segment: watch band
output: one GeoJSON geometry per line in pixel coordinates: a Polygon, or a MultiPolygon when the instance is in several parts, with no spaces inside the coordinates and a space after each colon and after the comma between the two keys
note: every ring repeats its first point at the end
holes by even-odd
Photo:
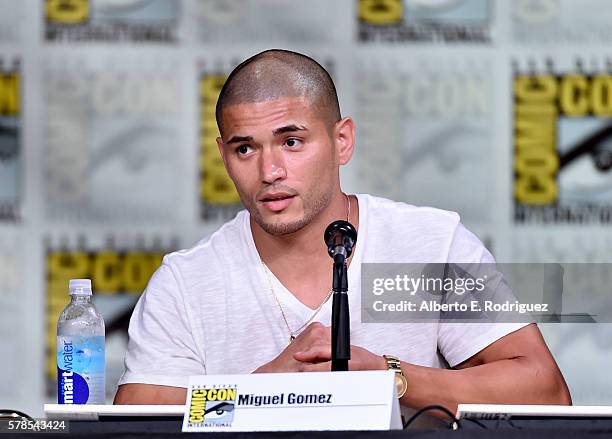
{"type": "Polygon", "coordinates": [[[395,377],[396,389],[398,398],[401,398],[405,393],[407,389],[407,381],[405,376],[401,368],[401,363],[398,357],[389,355],[383,355],[387,363],[387,369],[395,372],[395,377]]]}
{"type": "Polygon", "coordinates": [[[392,370],[396,372],[402,373],[400,360],[397,357],[389,355],[383,355],[387,363],[388,370],[392,370]]]}

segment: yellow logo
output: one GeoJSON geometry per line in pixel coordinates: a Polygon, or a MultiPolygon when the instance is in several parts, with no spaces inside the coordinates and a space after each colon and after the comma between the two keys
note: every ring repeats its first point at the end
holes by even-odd
{"type": "Polygon", "coordinates": [[[63,24],[79,24],[87,21],[89,17],[89,0],[46,0],[45,5],[45,14],[48,21],[63,24]]]}
{"type": "Polygon", "coordinates": [[[359,0],[359,18],[362,22],[377,25],[391,25],[401,22],[404,14],[403,5],[402,0],[359,0]]]}
{"type": "Polygon", "coordinates": [[[216,385],[211,388],[199,388],[191,390],[191,397],[189,413],[189,423],[207,426],[231,426],[233,419],[236,400],[237,388],[234,386],[218,386],[216,385]]]}

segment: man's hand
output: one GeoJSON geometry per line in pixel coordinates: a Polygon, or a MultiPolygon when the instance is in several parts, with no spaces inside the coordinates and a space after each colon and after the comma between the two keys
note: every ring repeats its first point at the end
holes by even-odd
{"type": "Polygon", "coordinates": [[[314,322],[307,326],[305,330],[292,342],[273,360],[255,370],[254,373],[285,372],[296,372],[303,371],[305,364],[294,358],[294,353],[312,349],[319,349],[327,346],[331,346],[331,330],[320,323],[314,322]]]}
{"type": "MultiPolygon", "coordinates": [[[[302,362],[302,371],[312,372],[319,371],[331,371],[331,342],[327,345],[323,346],[321,345],[313,346],[309,349],[297,352],[293,355],[295,360],[302,362]]],[[[381,356],[375,354],[363,348],[356,346],[351,346],[351,358],[349,361],[349,370],[353,371],[360,370],[387,370],[387,365],[386,360],[381,356]]]]}
{"type": "MultiPolygon", "coordinates": [[[[401,367],[408,381],[408,390],[399,402],[415,408],[438,403],[455,412],[458,403],[535,404],[571,404],[571,398],[565,382],[536,325],[532,324],[524,327],[499,339],[453,369],[441,369],[416,365],[401,361],[401,367]]],[[[254,372],[319,371],[331,371],[331,329],[318,323],[313,323],[273,361],[259,368],[254,372]]],[[[357,346],[351,346],[351,357],[348,370],[387,370],[387,364],[383,357],[357,346]]]]}
{"type": "MultiPolygon", "coordinates": [[[[277,372],[331,371],[331,329],[315,321],[307,327],[278,357],[254,371],[254,373],[277,372]]],[[[384,358],[359,347],[351,346],[351,358],[349,365],[349,370],[372,370],[379,369],[383,370],[387,368],[384,358]]]]}

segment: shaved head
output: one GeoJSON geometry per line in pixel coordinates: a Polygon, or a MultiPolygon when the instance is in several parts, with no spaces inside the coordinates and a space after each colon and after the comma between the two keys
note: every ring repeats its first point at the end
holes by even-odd
{"type": "Polygon", "coordinates": [[[240,64],[231,72],[220,93],[216,108],[216,118],[219,129],[222,133],[222,115],[225,107],[238,104],[266,102],[288,97],[305,97],[329,129],[341,118],[336,90],[333,82],[329,74],[321,65],[311,58],[295,52],[277,49],[262,52],[246,60],[240,64]]]}

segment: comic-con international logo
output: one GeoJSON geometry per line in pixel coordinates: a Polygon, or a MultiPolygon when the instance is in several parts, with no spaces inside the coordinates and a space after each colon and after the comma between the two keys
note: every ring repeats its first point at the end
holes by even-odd
{"type": "Polygon", "coordinates": [[[209,388],[205,386],[191,390],[191,396],[189,412],[189,427],[218,426],[230,427],[233,421],[236,402],[237,386],[215,385],[209,388]]]}
{"type": "Polygon", "coordinates": [[[177,39],[176,35],[179,18],[179,1],[172,0],[45,0],[44,14],[45,14],[44,26],[45,40],[50,41],[83,42],[112,42],[121,41],[144,42],[173,42],[177,39]]]}
{"type": "Polygon", "coordinates": [[[4,68],[3,60],[0,57],[0,161],[7,161],[13,159],[17,156],[19,148],[18,145],[19,135],[21,106],[20,99],[20,75],[18,63],[14,63],[9,69],[4,68]]]}
{"type": "Polygon", "coordinates": [[[22,123],[21,110],[21,75],[19,61],[11,61],[0,57],[0,220],[17,220],[19,216],[20,194],[20,184],[22,163],[20,157],[20,137],[22,123]]]}
{"type": "Polygon", "coordinates": [[[596,223],[602,224],[612,222],[612,74],[606,71],[586,73],[580,63],[568,72],[556,73],[549,63],[548,71],[540,72],[516,73],[514,80],[514,169],[513,193],[515,202],[514,220],[518,223],[560,223],[573,224],[596,223]]]}
{"type": "Polygon", "coordinates": [[[199,79],[200,122],[199,127],[199,147],[200,151],[199,184],[200,215],[203,220],[227,220],[233,217],[242,207],[237,191],[226,170],[223,161],[220,156],[216,140],[220,135],[216,122],[215,113],[216,103],[220,92],[227,77],[226,73],[203,71],[199,79]]]}
{"type": "Polygon", "coordinates": [[[609,7],[609,0],[590,0],[586,1],[564,0],[513,0],[507,3],[510,9],[506,15],[512,27],[513,39],[517,42],[528,44],[545,44],[560,45],[564,43],[577,44],[609,44],[612,40],[612,30],[610,23],[612,12],[609,7]]]}
{"type": "MultiPolygon", "coordinates": [[[[149,239],[142,236],[132,237],[128,234],[108,236],[103,244],[92,242],[83,236],[48,235],[45,240],[46,254],[45,260],[46,280],[46,364],[47,394],[52,397],[57,390],[57,319],[70,300],[65,290],[69,279],[82,278],[92,278],[95,294],[94,300],[105,309],[113,311],[104,315],[107,339],[115,339],[121,346],[121,340],[127,331],[134,307],[141,293],[145,289],[150,278],[160,265],[165,254],[181,247],[177,239],[154,236],[149,239]]],[[[114,353],[107,351],[107,379],[111,380],[120,376],[123,371],[122,360],[115,355],[120,349],[114,353]]],[[[3,273],[0,266],[0,278],[3,273]]],[[[0,265],[3,262],[0,254],[0,265]]]]}
{"type": "Polygon", "coordinates": [[[410,42],[463,42],[482,43],[491,41],[491,14],[492,5],[490,0],[356,0],[358,4],[358,39],[362,42],[380,42],[387,43],[410,42]]]}

